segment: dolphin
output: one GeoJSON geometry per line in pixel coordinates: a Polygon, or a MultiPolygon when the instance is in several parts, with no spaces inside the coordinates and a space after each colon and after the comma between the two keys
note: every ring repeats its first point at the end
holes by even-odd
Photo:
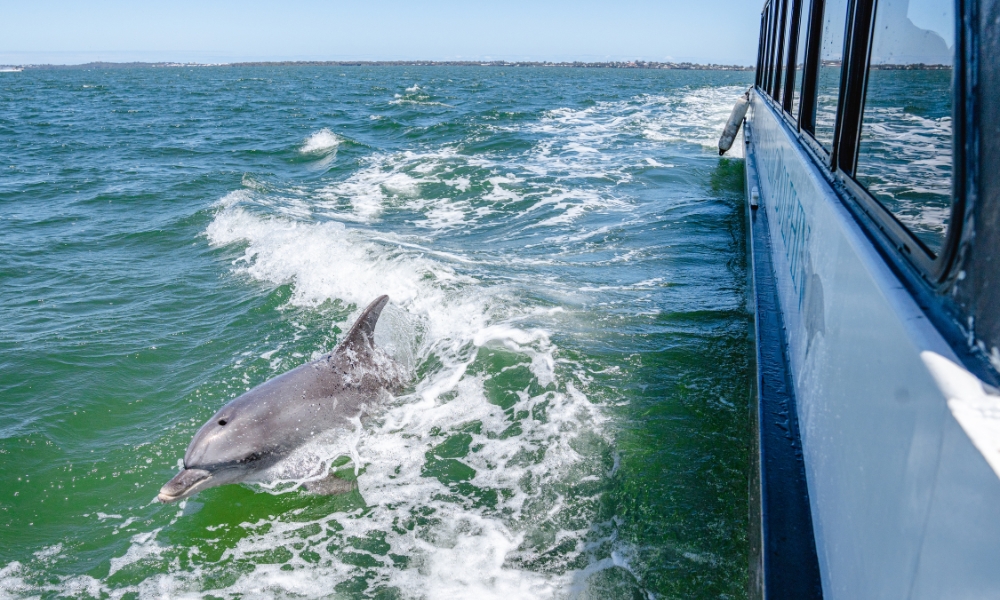
{"type": "MultiPolygon", "coordinates": [[[[182,470],[161,488],[156,500],[167,503],[189,497],[207,488],[251,479],[318,435],[335,428],[350,428],[366,406],[386,392],[397,390],[403,384],[402,369],[374,343],[374,328],[389,297],[384,295],[375,300],[363,311],[342,342],[331,352],[263,383],[228,403],[199,429],[186,450],[182,470]]],[[[308,489],[321,493],[335,493],[349,490],[352,484],[342,480],[332,481],[329,477],[308,489]]]]}

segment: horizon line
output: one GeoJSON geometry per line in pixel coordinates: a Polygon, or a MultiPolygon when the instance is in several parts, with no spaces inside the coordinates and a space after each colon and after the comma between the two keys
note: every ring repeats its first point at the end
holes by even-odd
{"type": "Polygon", "coordinates": [[[657,69],[668,70],[710,70],[753,71],[756,67],[748,65],[710,63],[636,60],[628,61],[534,61],[480,60],[349,60],[331,61],[309,60],[278,60],[274,61],[241,61],[210,63],[161,61],[93,61],[85,63],[69,63],[65,64],[37,63],[5,64],[0,67],[13,67],[28,70],[96,68],[172,68],[195,67],[246,67],[269,66],[462,66],[607,68],[657,69]]]}

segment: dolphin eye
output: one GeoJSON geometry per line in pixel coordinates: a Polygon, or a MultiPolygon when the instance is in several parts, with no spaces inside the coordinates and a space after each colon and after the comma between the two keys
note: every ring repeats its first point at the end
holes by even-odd
{"type": "Polygon", "coordinates": [[[227,420],[225,419],[221,419],[218,421],[218,425],[223,426],[224,426],[227,424],[227,420]]]}

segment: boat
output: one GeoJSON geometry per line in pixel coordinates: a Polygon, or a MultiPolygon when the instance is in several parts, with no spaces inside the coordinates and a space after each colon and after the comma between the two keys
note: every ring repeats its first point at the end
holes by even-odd
{"type": "Polygon", "coordinates": [[[0,72],[21,72],[23,71],[23,67],[0,67],[0,72]]]}
{"type": "Polygon", "coordinates": [[[1000,211],[1000,71],[993,62],[1000,53],[1000,2],[993,0],[768,0],[762,8],[755,83],[735,110],[731,124],[743,127],[749,295],[754,312],[755,372],[751,409],[754,426],[751,478],[750,596],[760,598],[1000,598],[1000,211]]]}

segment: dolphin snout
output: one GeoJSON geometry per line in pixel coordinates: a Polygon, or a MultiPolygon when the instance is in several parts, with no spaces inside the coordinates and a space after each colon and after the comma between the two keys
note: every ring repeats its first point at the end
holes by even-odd
{"type": "Polygon", "coordinates": [[[175,501],[191,495],[203,487],[212,476],[209,471],[201,469],[185,468],[162,487],[156,499],[163,503],[167,503],[175,501]]]}

